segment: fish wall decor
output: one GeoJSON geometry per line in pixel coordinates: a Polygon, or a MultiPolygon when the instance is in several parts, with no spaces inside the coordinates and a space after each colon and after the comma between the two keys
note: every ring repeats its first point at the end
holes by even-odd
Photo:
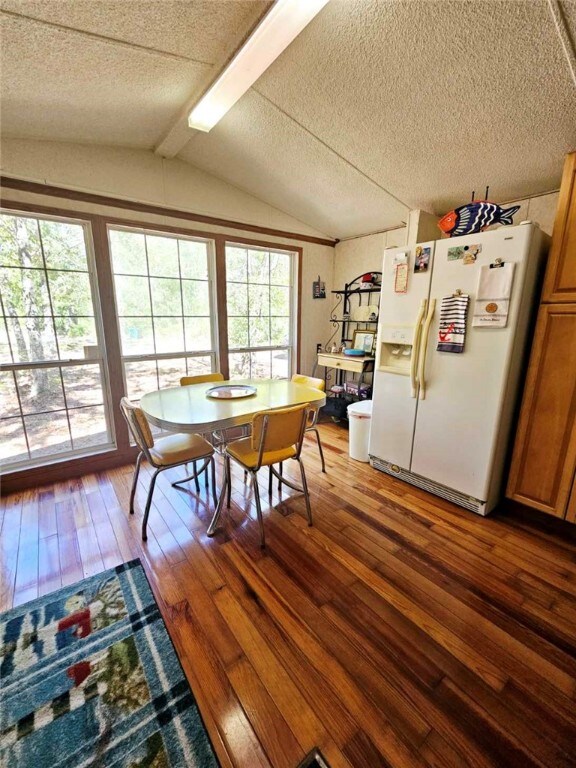
{"type": "Polygon", "coordinates": [[[515,206],[505,209],[497,204],[485,200],[483,201],[475,201],[459,207],[442,217],[438,223],[438,227],[446,234],[452,237],[476,233],[482,231],[493,224],[513,225],[513,215],[519,210],[521,206],[515,206]]]}

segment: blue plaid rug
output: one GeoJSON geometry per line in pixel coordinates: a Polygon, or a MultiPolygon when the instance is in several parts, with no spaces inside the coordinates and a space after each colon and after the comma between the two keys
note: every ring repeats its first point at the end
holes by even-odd
{"type": "Polygon", "coordinates": [[[160,768],[192,766],[212,768],[218,765],[193,697],[139,561],[135,560],[60,590],[0,615],[0,765],[22,768],[97,768],[160,768]]]}

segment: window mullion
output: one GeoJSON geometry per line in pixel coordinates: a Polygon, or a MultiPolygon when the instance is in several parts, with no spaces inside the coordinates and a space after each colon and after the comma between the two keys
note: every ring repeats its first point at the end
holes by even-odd
{"type": "Polygon", "coordinates": [[[28,436],[28,433],[24,417],[24,414],[17,376],[16,377],[17,370],[12,370],[16,394],[18,402],[20,420],[21,420],[24,435],[25,439],[28,458],[31,459],[31,455],[30,444],[28,436]]]}
{"type": "MultiPolygon", "coordinates": [[[[37,219],[37,224],[40,247],[44,269],[49,300],[52,323],[54,334],[58,362],[61,358],[60,345],[57,331],[55,313],[52,298],[52,293],[47,269],[43,238],[40,226],[40,221],[37,219]]],[[[64,410],[66,417],[70,441],[73,450],[74,444],[68,407],[67,398],[61,366],[58,366],[59,375],[64,403],[64,410]]]]}
{"type": "MultiPolygon", "coordinates": [[[[177,238],[176,242],[177,248],[179,282],[181,306],[182,318],[181,316],[182,325],[184,348],[186,351],[188,344],[186,330],[184,307],[183,288],[182,275],[180,251],[180,242],[177,238]]],[[[186,374],[188,374],[188,368],[187,357],[185,360],[186,370],[186,374]]]]}
{"type": "Polygon", "coordinates": [[[43,240],[38,218],[36,221],[43,264],[43,268],[49,301],[52,325],[54,334],[57,356],[58,361],[60,358],[60,349],[56,325],[55,320],[55,316],[52,299],[52,294],[47,271],[43,240]]]}
{"type": "MultiPolygon", "coordinates": [[[[150,266],[149,261],[148,246],[147,235],[144,233],[144,244],[146,261],[147,273],[148,293],[149,293],[152,333],[152,338],[155,357],[157,353],[155,318],[154,309],[151,286],[150,266]]],[[[160,387],[158,366],[156,356],[155,359],[156,380],[158,390],[160,387]]]]}

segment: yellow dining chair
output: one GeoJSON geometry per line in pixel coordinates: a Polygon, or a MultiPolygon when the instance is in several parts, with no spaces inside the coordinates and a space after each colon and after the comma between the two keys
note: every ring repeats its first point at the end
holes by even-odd
{"type": "Polygon", "coordinates": [[[213,373],[197,375],[193,376],[184,376],[180,378],[180,385],[185,386],[202,383],[211,382],[215,382],[224,381],[224,377],[222,373],[218,372],[213,372],[213,373]]]}
{"type": "Polygon", "coordinates": [[[155,470],[151,480],[145,507],[142,529],[142,539],[147,541],[147,524],[154,488],[158,474],[164,470],[194,462],[194,474],[171,484],[175,487],[192,479],[197,479],[197,475],[205,471],[207,476],[209,466],[211,467],[212,485],[212,492],[215,506],[217,506],[215,476],[214,449],[204,438],[197,434],[170,434],[155,441],[143,410],[124,397],[120,403],[121,410],[129,428],[140,451],[137,457],[130,497],[130,514],[134,514],[134,500],[141,461],[145,457],[155,470]],[[196,472],[196,461],[204,460],[203,466],[196,472]]]}
{"type": "MultiPolygon", "coordinates": [[[[190,376],[184,376],[180,378],[180,386],[186,386],[196,384],[214,382],[224,381],[224,377],[222,373],[218,372],[213,372],[213,373],[190,376]]],[[[198,474],[196,470],[196,463],[193,464],[194,477],[196,492],[199,493],[199,487],[198,474]]],[[[220,437],[214,433],[211,433],[207,435],[210,439],[210,441],[213,445],[213,437],[215,437],[218,442],[220,437]]],[[[205,478],[205,483],[207,488],[208,479],[207,472],[205,478]]]]}
{"type": "Polygon", "coordinates": [[[235,461],[251,476],[259,524],[261,548],[265,546],[265,536],[257,477],[258,470],[264,466],[269,466],[272,473],[283,483],[305,495],[308,524],[312,526],[312,515],[305,471],[300,456],[310,408],[309,403],[292,407],[258,412],[252,418],[252,436],[229,443],[224,450],[224,480],[217,509],[208,530],[209,536],[215,532],[222,509],[225,492],[227,507],[230,508],[231,482],[231,459],[235,461]],[[280,463],[289,459],[295,459],[300,467],[302,487],[296,485],[279,475],[272,465],[280,463]]]}
{"type": "MultiPolygon", "coordinates": [[[[316,426],[319,414],[319,406],[310,405],[310,409],[308,422],[306,428],[306,432],[314,432],[316,437],[319,452],[321,460],[322,472],[326,473],[324,457],[319,432],[316,426]]],[[[294,383],[299,384],[313,388],[325,392],[325,383],[324,379],[298,374],[294,374],[290,380],[294,383]]]]}
{"type": "MultiPolygon", "coordinates": [[[[322,472],[326,473],[324,456],[319,433],[316,425],[319,413],[319,407],[311,404],[307,423],[305,431],[312,431],[315,433],[322,466],[322,472]]],[[[291,379],[291,382],[317,389],[323,392],[325,391],[325,383],[324,379],[298,374],[294,374],[291,379]]],[[[273,472],[270,467],[269,474],[269,495],[272,495],[273,472]]],[[[278,468],[278,474],[282,477],[283,471],[282,462],[278,468]]],[[[278,485],[278,491],[281,487],[281,481],[278,485]]]]}

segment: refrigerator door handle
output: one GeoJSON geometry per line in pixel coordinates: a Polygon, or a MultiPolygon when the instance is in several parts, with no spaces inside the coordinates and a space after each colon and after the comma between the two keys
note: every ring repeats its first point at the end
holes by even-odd
{"type": "Polygon", "coordinates": [[[431,299],[429,304],[427,317],[425,321],[421,340],[419,356],[419,371],[418,376],[420,388],[419,391],[419,398],[424,401],[426,393],[426,385],[425,372],[429,333],[431,324],[434,316],[436,304],[436,299],[431,299]]]}
{"type": "Polygon", "coordinates": [[[426,310],[427,300],[423,299],[420,306],[414,330],[414,334],[412,344],[412,352],[410,369],[411,391],[411,397],[416,399],[417,395],[418,376],[417,376],[419,353],[420,338],[422,329],[422,323],[426,310]]]}

